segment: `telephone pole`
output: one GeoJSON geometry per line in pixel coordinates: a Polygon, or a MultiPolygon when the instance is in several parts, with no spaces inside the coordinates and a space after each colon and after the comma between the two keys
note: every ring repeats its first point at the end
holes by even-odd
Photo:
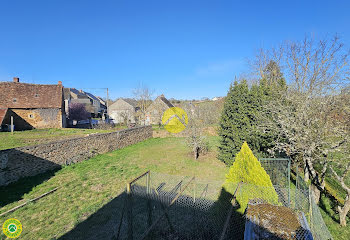
{"type": "Polygon", "coordinates": [[[107,112],[107,121],[109,124],[109,97],[108,88],[106,88],[107,90],[107,98],[106,102],[107,112]]]}

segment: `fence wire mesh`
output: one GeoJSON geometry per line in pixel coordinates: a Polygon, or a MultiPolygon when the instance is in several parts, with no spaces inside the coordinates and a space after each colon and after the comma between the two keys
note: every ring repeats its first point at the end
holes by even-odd
{"type": "Polygon", "coordinates": [[[274,187],[264,187],[248,184],[231,184],[223,186],[223,181],[209,181],[196,179],[192,177],[175,176],[171,175],[149,172],[130,182],[126,190],[125,205],[114,239],[221,239],[313,239],[320,240],[333,239],[324,223],[318,207],[310,196],[307,184],[299,177],[295,191],[290,191],[289,173],[284,168],[290,169],[290,163],[283,161],[270,161],[266,159],[261,161],[262,165],[271,176],[274,187]],[[278,170],[284,171],[278,174],[278,170]]]}
{"type": "Polygon", "coordinates": [[[313,196],[310,191],[310,189],[306,182],[302,178],[299,174],[296,179],[295,202],[295,208],[296,208],[304,212],[306,216],[314,239],[319,240],[326,240],[333,239],[323,219],[320,211],[318,206],[315,202],[313,196]]]}

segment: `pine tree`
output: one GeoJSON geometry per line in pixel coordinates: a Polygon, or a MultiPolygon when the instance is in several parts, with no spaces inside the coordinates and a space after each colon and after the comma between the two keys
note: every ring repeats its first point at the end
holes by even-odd
{"type": "Polygon", "coordinates": [[[271,61],[267,66],[264,72],[264,78],[260,80],[259,85],[255,84],[249,88],[247,82],[244,80],[239,83],[236,81],[231,85],[225,101],[224,108],[221,117],[219,129],[220,142],[218,158],[229,166],[233,163],[235,154],[239,151],[242,144],[245,140],[251,146],[254,153],[259,157],[267,156],[267,150],[273,147],[277,135],[274,128],[268,131],[262,132],[259,126],[261,123],[259,118],[264,117],[269,117],[269,113],[264,110],[264,106],[268,104],[283,93],[286,89],[286,83],[278,66],[275,62],[271,61]]]}
{"type": "Polygon", "coordinates": [[[222,161],[226,163],[227,165],[231,165],[234,159],[234,155],[238,152],[240,147],[246,138],[247,128],[250,128],[249,109],[249,90],[247,82],[243,81],[239,83],[236,80],[233,85],[231,83],[230,89],[228,93],[224,104],[224,108],[221,116],[220,123],[219,134],[221,138],[220,139],[219,153],[218,158],[222,161]]]}

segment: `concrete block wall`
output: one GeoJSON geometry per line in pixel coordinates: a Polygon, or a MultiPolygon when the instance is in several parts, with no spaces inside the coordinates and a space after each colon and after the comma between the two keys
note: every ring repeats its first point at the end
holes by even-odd
{"type": "Polygon", "coordinates": [[[134,128],[108,133],[98,134],[94,134],[84,137],[70,139],[33,146],[14,148],[0,151],[0,186],[9,184],[18,180],[23,177],[36,175],[53,169],[58,168],[62,165],[76,163],[90,158],[98,154],[104,153],[125,147],[147,139],[152,138],[152,126],[142,126],[134,128]]]}

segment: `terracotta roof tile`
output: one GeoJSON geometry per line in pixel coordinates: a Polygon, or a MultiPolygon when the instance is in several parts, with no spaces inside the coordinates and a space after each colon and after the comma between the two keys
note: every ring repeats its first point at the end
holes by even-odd
{"type": "Polygon", "coordinates": [[[50,85],[32,84],[12,82],[0,82],[0,108],[62,108],[63,89],[63,85],[50,85]]]}
{"type": "Polygon", "coordinates": [[[4,119],[8,109],[6,108],[0,108],[0,127],[2,125],[3,119],[4,119]]]}

